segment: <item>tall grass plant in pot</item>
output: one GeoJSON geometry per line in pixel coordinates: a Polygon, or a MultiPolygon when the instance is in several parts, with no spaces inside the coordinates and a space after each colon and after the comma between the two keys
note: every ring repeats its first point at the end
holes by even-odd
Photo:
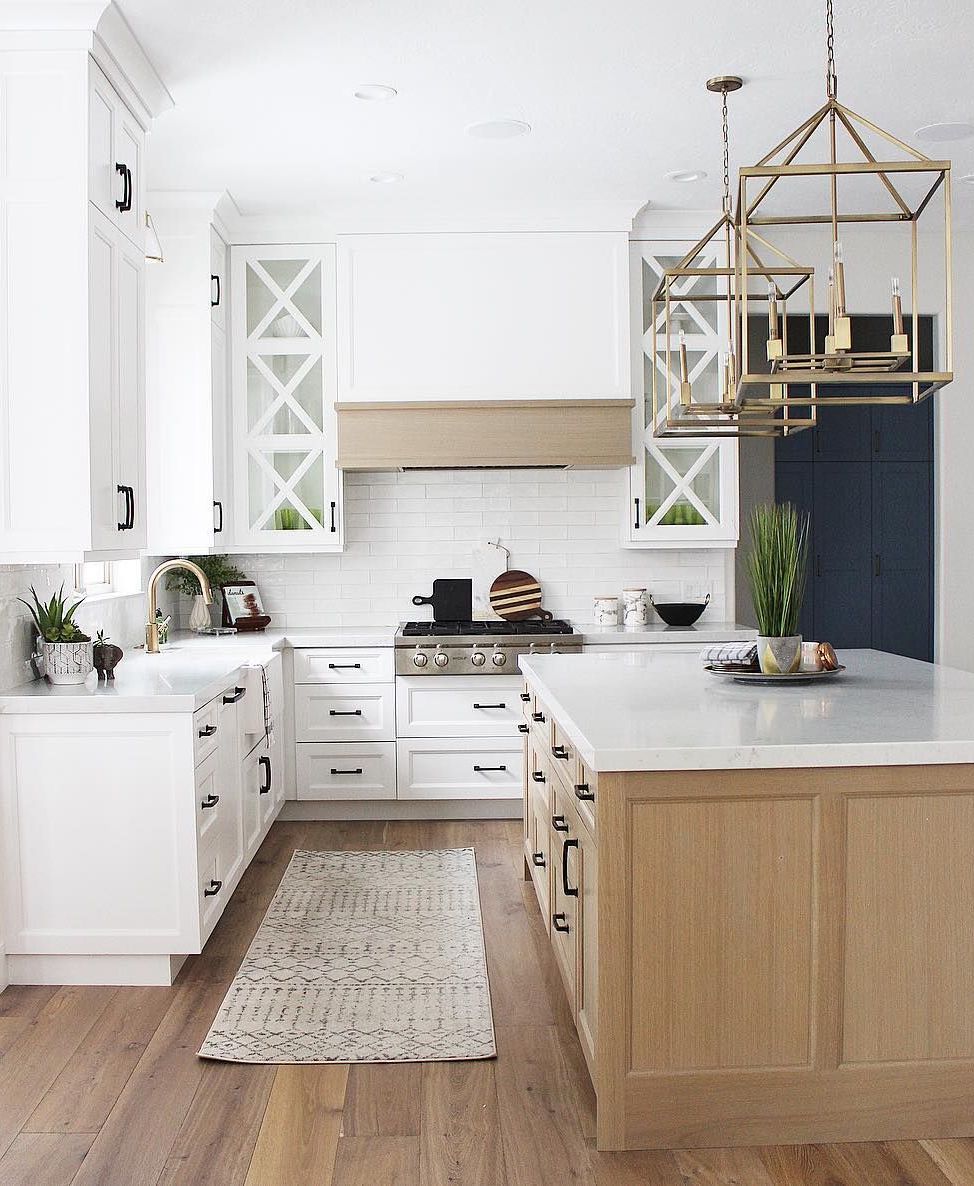
{"type": "Polygon", "coordinates": [[[751,547],[745,561],[746,573],[758,622],[758,657],[761,670],[766,674],[789,674],[798,670],[801,662],[801,635],[797,632],[805,589],[808,553],[808,515],[789,504],[766,504],[755,507],[749,517],[751,547]]]}
{"type": "Polygon", "coordinates": [[[63,584],[60,589],[46,604],[41,602],[34,588],[30,588],[32,603],[19,598],[30,612],[42,643],[42,651],[46,677],[52,684],[67,685],[82,684],[93,668],[93,655],[91,639],[75,624],[74,615],[84,600],[84,596],[68,606],[63,584]]]}

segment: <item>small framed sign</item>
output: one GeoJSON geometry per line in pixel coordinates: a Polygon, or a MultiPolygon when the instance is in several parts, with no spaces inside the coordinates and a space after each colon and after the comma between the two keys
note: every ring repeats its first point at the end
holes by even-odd
{"type": "Polygon", "coordinates": [[[258,588],[253,581],[242,580],[221,586],[223,599],[222,620],[224,627],[234,627],[239,632],[264,630],[272,619],[264,612],[258,588]]]}

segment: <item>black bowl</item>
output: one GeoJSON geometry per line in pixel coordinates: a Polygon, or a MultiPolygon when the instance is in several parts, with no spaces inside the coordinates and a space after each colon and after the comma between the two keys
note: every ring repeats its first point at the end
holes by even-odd
{"type": "Polygon", "coordinates": [[[678,627],[689,627],[695,624],[702,614],[709,603],[710,599],[709,594],[705,601],[701,602],[679,603],[659,603],[651,602],[657,614],[668,625],[678,627]]]}

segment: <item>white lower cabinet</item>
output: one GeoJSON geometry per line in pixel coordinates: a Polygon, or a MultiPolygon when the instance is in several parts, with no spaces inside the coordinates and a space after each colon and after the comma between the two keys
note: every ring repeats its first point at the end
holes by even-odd
{"type": "Polygon", "coordinates": [[[473,743],[468,739],[442,738],[438,739],[401,739],[397,742],[398,798],[406,800],[476,800],[519,799],[522,794],[522,746],[514,739],[483,739],[473,743]]]}
{"type": "Polygon", "coordinates": [[[297,746],[297,797],[306,800],[396,800],[396,742],[352,742],[343,743],[305,743],[297,746]]]}
{"type": "Polygon", "coordinates": [[[368,741],[389,741],[395,739],[395,699],[392,685],[364,684],[360,685],[348,684],[316,685],[296,685],[294,699],[296,742],[339,741],[357,740],[368,741]]]}
{"type": "Polygon", "coordinates": [[[516,736],[522,713],[519,696],[522,686],[521,677],[513,676],[400,677],[396,685],[397,737],[473,737],[516,736]]]}

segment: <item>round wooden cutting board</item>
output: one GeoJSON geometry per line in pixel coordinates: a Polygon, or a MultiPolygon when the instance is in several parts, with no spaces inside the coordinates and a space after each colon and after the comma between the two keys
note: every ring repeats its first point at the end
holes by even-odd
{"type": "Polygon", "coordinates": [[[508,570],[495,578],[489,592],[489,601],[492,609],[502,618],[509,621],[518,621],[536,617],[548,620],[554,616],[542,608],[542,591],[539,582],[530,574],[521,570],[508,570]]]}

